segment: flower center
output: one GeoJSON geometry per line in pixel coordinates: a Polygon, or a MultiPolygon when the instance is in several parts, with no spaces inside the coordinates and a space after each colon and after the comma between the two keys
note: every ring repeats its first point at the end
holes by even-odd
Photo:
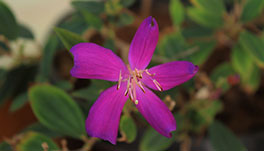
{"type": "Polygon", "coordinates": [[[151,79],[159,91],[163,91],[162,87],[161,86],[153,77],[155,74],[156,73],[152,74],[147,70],[149,69],[139,70],[136,68],[133,70],[131,69],[129,65],[127,65],[129,72],[129,74],[127,78],[123,79],[121,71],[120,70],[119,78],[118,82],[117,89],[119,89],[122,81],[127,81],[127,88],[124,95],[129,95],[130,100],[132,100],[136,105],[138,104],[138,100],[136,94],[136,86],[137,86],[145,93],[144,85],[141,80],[142,80],[144,71],[149,77],[147,78],[151,78],[151,79]]]}

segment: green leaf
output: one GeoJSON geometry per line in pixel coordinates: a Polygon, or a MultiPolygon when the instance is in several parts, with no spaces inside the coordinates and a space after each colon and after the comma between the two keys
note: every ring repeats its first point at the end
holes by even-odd
{"type": "Polygon", "coordinates": [[[121,5],[128,8],[128,7],[132,6],[135,2],[135,0],[120,0],[121,5]]]}
{"type": "Polygon", "coordinates": [[[181,0],[170,0],[169,8],[170,14],[171,17],[174,24],[175,25],[177,26],[181,24],[184,20],[184,7],[180,1],[181,0]]]}
{"type": "Polygon", "coordinates": [[[163,136],[156,131],[152,128],[148,128],[150,129],[147,129],[143,136],[142,140],[140,142],[140,146],[139,144],[140,151],[161,151],[165,150],[171,146],[171,145],[174,141],[174,137],[170,138],[167,138],[163,136]]]}
{"type": "Polygon", "coordinates": [[[209,37],[213,35],[213,31],[212,29],[197,25],[198,24],[193,24],[195,25],[191,25],[182,29],[182,35],[186,38],[196,38],[205,37],[209,37]]]}
{"type": "Polygon", "coordinates": [[[23,93],[17,96],[12,102],[10,109],[11,112],[13,112],[21,108],[25,105],[28,100],[28,97],[26,92],[24,93],[23,93]]]}
{"type": "Polygon", "coordinates": [[[77,90],[72,93],[73,96],[76,97],[88,100],[92,102],[94,102],[98,97],[101,92],[107,88],[111,87],[112,85],[111,83],[103,80],[91,80],[91,85],[86,88],[81,89],[77,90]]]}
{"type": "Polygon", "coordinates": [[[206,11],[202,9],[194,8],[188,8],[187,11],[187,13],[191,20],[192,20],[200,25],[210,28],[217,28],[222,26],[223,22],[222,16],[221,15],[217,15],[217,14],[206,11]]]}
{"type": "Polygon", "coordinates": [[[77,34],[61,28],[59,28],[58,27],[54,29],[56,33],[60,39],[63,43],[66,48],[67,49],[69,50],[75,45],[82,42],[86,42],[85,41],[81,36],[77,34]]]}
{"type": "Polygon", "coordinates": [[[102,13],[103,11],[104,13],[104,7],[105,9],[104,3],[103,1],[99,1],[85,0],[73,0],[71,4],[77,9],[80,10],[85,10],[90,12],[91,13],[98,15],[102,13]]]}
{"type": "Polygon", "coordinates": [[[34,113],[40,122],[45,126],[57,132],[77,138],[80,138],[81,136],[86,134],[84,126],[85,124],[84,117],[80,109],[71,97],[62,90],[53,86],[47,85],[36,85],[31,88],[29,92],[29,96],[31,103],[32,108],[34,113]]]}
{"type": "Polygon", "coordinates": [[[194,100],[196,101],[192,101],[191,104],[188,105],[186,110],[188,111],[187,114],[187,115],[190,120],[191,130],[193,130],[195,132],[200,132],[202,128],[211,124],[215,117],[218,112],[222,110],[223,106],[221,102],[222,101],[216,100],[194,100]]]}
{"type": "Polygon", "coordinates": [[[162,56],[169,58],[173,60],[186,57],[185,55],[182,55],[189,47],[185,41],[181,34],[177,33],[173,33],[165,36],[159,44],[158,47],[157,53],[162,56]]]}
{"type": "Polygon", "coordinates": [[[40,60],[40,65],[38,73],[37,81],[40,82],[44,82],[48,81],[51,76],[52,67],[53,59],[54,56],[57,48],[58,42],[58,40],[56,36],[55,35],[51,35],[48,40],[44,47],[43,55],[41,61],[40,60]]]}
{"type": "Polygon", "coordinates": [[[247,150],[244,146],[236,137],[228,128],[221,123],[217,121],[216,121],[210,126],[209,130],[209,134],[210,140],[212,144],[215,151],[247,151],[247,150]]]}
{"type": "Polygon", "coordinates": [[[225,78],[230,75],[235,74],[235,72],[231,65],[229,63],[225,62],[226,63],[223,63],[216,67],[213,71],[211,75],[211,77],[212,81],[216,81],[220,78],[225,78]]]}
{"type": "Polygon", "coordinates": [[[71,14],[73,15],[66,17],[68,18],[64,20],[57,25],[59,27],[70,31],[78,34],[81,34],[89,27],[83,17],[83,16],[80,11],[76,11],[71,14]]]}
{"type": "Polygon", "coordinates": [[[7,143],[5,142],[1,142],[0,145],[0,150],[3,151],[13,151],[12,147],[7,143]]]}
{"type": "Polygon", "coordinates": [[[232,65],[226,62],[224,63],[223,63],[219,65],[215,68],[210,76],[212,81],[214,81],[214,83],[218,88],[220,87],[224,91],[228,90],[230,87],[230,86],[227,80],[228,76],[236,74],[236,73],[233,68],[232,65]]]}
{"type": "Polygon", "coordinates": [[[34,36],[32,32],[29,28],[24,25],[21,25],[20,23],[19,28],[19,37],[21,37],[29,39],[34,39],[34,36]]]}
{"type": "Polygon", "coordinates": [[[2,104],[5,100],[9,98],[17,95],[26,91],[28,87],[28,84],[34,80],[36,72],[37,69],[35,65],[21,65],[15,68],[6,72],[2,80],[4,81],[1,83],[0,84],[0,104],[2,104]]]}
{"type": "Polygon", "coordinates": [[[242,80],[242,82],[245,88],[250,91],[253,92],[257,89],[260,83],[260,72],[258,68],[255,64],[253,59],[249,54],[249,53],[242,48],[238,46],[235,46],[232,51],[232,64],[234,68],[239,74],[242,80]]]}
{"type": "Polygon", "coordinates": [[[213,51],[216,44],[215,42],[204,42],[202,43],[196,43],[194,48],[197,47],[198,50],[193,52],[194,53],[191,53],[187,60],[189,60],[193,63],[197,65],[200,65],[204,63],[213,51]]]}
{"type": "Polygon", "coordinates": [[[249,32],[245,31],[246,32],[242,32],[240,35],[239,43],[242,47],[244,49],[252,56],[254,61],[261,67],[264,67],[264,50],[263,52],[264,44],[264,40],[263,40],[260,38],[259,38],[253,34],[249,32]]]}
{"type": "Polygon", "coordinates": [[[64,80],[59,80],[57,81],[53,84],[59,88],[63,89],[64,90],[69,90],[73,89],[73,87],[72,83],[68,82],[70,81],[64,80]]]}
{"type": "Polygon", "coordinates": [[[52,151],[60,149],[59,148],[50,138],[42,134],[41,134],[34,132],[30,132],[26,133],[22,140],[19,143],[16,147],[16,150],[19,151],[39,151],[43,150],[42,144],[45,143],[48,145],[48,151],[52,151]]]}
{"type": "Polygon", "coordinates": [[[0,1],[0,34],[2,34],[9,39],[12,40],[16,39],[19,33],[19,27],[16,21],[15,17],[12,12],[8,7],[3,1],[0,1]]]}
{"type": "Polygon", "coordinates": [[[117,26],[122,27],[120,26],[125,26],[133,23],[134,19],[135,18],[131,15],[127,13],[123,13],[119,15],[119,20],[118,18],[117,26]]]}
{"type": "Polygon", "coordinates": [[[262,11],[263,10],[264,2],[263,0],[247,0],[244,6],[242,13],[241,18],[240,18],[242,22],[247,22],[253,19],[259,15],[262,11]]]}
{"type": "Polygon", "coordinates": [[[248,52],[243,49],[238,45],[233,48],[232,53],[231,55],[233,68],[237,71],[242,78],[242,80],[248,81],[246,80],[249,79],[251,73],[254,66],[254,62],[252,58],[249,54],[248,52]]]}
{"type": "Polygon", "coordinates": [[[197,8],[201,9],[214,14],[215,15],[221,15],[219,16],[223,15],[224,10],[225,12],[225,7],[223,1],[224,0],[192,0],[191,2],[195,5],[196,5],[197,8]]]}
{"type": "Polygon", "coordinates": [[[94,28],[95,29],[100,30],[102,28],[103,24],[103,22],[100,17],[96,16],[93,14],[85,10],[82,10],[81,12],[86,22],[89,26],[94,28]]]}
{"type": "Polygon", "coordinates": [[[61,135],[49,129],[40,123],[38,122],[37,122],[33,124],[24,129],[22,132],[32,131],[40,133],[49,137],[56,137],[61,136],[61,135]]]}
{"type": "Polygon", "coordinates": [[[103,46],[106,48],[107,48],[113,51],[114,53],[116,50],[116,48],[114,40],[110,38],[106,38],[108,39],[105,39],[103,46]]]}
{"type": "Polygon", "coordinates": [[[131,117],[124,115],[121,117],[120,126],[121,133],[122,131],[125,136],[128,143],[130,143],[134,141],[136,137],[137,133],[137,129],[136,125],[131,117]]]}

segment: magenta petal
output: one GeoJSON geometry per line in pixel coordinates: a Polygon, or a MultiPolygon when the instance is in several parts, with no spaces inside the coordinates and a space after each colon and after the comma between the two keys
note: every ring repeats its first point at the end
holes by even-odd
{"type": "Polygon", "coordinates": [[[145,87],[145,94],[138,86],[136,90],[137,94],[138,105],[137,103],[136,107],[137,107],[139,111],[149,123],[153,128],[161,134],[167,137],[171,137],[172,136],[171,131],[177,130],[176,129],[176,122],[172,114],[168,108],[152,91],[145,87]]]}
{"type": "Polygon", "coordinates": [[[101,139],[110,141],[113,145],[114,143],[115,145],[118,132],[119,121],[123,106],[128,98],[128,96],[125,96],[126,84],[122,83],[120,88],[121,89],[117,90],[117,85],[111,87],[101,93],[101,94],[95,103],[94,103],[89,112],[88,117],[86,121],[86,130],[88,134],[92,137],[96,137],[101,138],[101,139]]]}
{"type": "Polygon", "coordinates": [[[130,47],[128,59],[131,67],[133,70],[134,68],[141,69],[145,69],[148,65],[152,57],[154,51],[156,47],[158,40],[159,32],[158,25],[155,19],[150,16],[144,20],[138,29],[133,39],[130,47]]]}
{"type": "Polygon", "coordinates": [[[93,43],[80,43],[76,45],[69,51],[73,54],[74,58],[74,66],[71,71],[72,76],[77,78],[94,79],[99,79],[113,81],[118,81],[120,72],[121,71],[123,76],[126,72],[127,74],[127,70],[126,66],[121,59],[117,56],[110,50],[102,47],[93,43]]]}
{"type": "Polygon", "coordinates": [[[173,61],[175,62],[171,62],[159,65],[149,69],[149,73],[153,74],[153,76],[149,76],[147,73],[143,73],[143,77],[142,82],[150,88],[155,89],[153,90],[158,90],[157,86],[153,83],[153,79],[154,79],[160,84],[162,89],[165,90],[171,89],[172,88],[187,81],[193,77],[197,72],[198,70],[198,66],[193,65],[191,62],[185,61],[173,61]]]}

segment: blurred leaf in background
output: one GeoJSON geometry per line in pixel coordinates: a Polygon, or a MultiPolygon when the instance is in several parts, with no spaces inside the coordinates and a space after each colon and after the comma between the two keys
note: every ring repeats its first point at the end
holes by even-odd
{"type": "Polygon", "coordinates": [[[62,134],[71,136],[76,138],[80,138],[86,134],[84,126],[85,125],[84,116],[78,106],[71,97],[62,90],[53,86],[47,85],[36,85],[31,88],[30,87],[29,96],[31,103],[32,108],[34,113],[40,122],[47,127],[53,130],[62,134]]]}
{"type": "Polygon", "coordinates": [[[136,139],[137,133],[137,129],[136,125],[131,117],[127,116],[128,115],[124,115],[121,117],[120,124],[120,129],[121,133],[126,140],[126,142],[130,143],[134,141],[136,139]]]}
{"type": "Polygon", "coordinates": [[[172,138],[167,138],[163,136],[156,131],[154,129],[150,127],[145,131],[143,136],[140,142],[139,146],[139,150],[142,151],[162,151],[168,149],[172,144],[174,141],[174,139],[172,138]]]}
{"type": "Polygon", "coordinates": [[[209,129],[209,134],[210,140],[212,144],[215,151],[247,151],[247,150],[244,146],[236,137],[228,128],[221,123],[217,121],[213,122],[215,123],[212,123],[209,129]]]}
{"type": "Polygon", "coordinates": [[[2,1],[0,1],[0,21],[1,19],[0,26],[0,34],[2,34],[7,38],[11,40],[12,40],[16,39],[19,33],[19,26],[14,15],[8,6],[2,1]]]}
{"type": "Polygon", "coordinates": [[[50,138],[42,134],[34,132],[27,132],[24,136],[23,138],[16,147],[16,149],[17,151],[21,151],[40,150],[38,151],[43,150],[43,143],[46,143],[48,147],[48,151],[58,150],[59,148],[50,138]]]}

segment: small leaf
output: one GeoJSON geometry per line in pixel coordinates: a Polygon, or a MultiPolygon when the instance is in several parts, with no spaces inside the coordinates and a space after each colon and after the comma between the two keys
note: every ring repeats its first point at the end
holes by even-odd
{"type": "Polygon", "coordinates": [[[241,18],[240,18],[242,22],[246,22],[251,20],[258,16],[262,11],[263,10],[264,2],[263,0],[247,0],[244,6],[242,13],[241,18]]]}
{"type": "Polygon", "coordinates": [[[56,28],[54,29],[56,33],[60,39],[63,43],[66,48],[67,49],[69,50],[75,45],[82,42],[86,42],[85,41],[81,36],[77,34],[61,28],[56,28]]]}
{"type": "Polygon", "coordinates": [[[8,7],[3,1],[0,1],[0,34],[2,34],[9,39],[12,40],[16,39],[19,33],[19,27],[16,21],[15,17],[12,12],[8,7]]]}
{"type": "Polygon", "coordinates": [[[57,132],[77,138],[79,138],[83,135],[86,134],[84,126],[85,124],[84,117],[80,109],[76,103],[65,92],[60,89],[53,86],[47,85],[36,85],[31,88],[29,92],[29,96],[31,103],[32,108],[34,113],[40,122],[45,126],[57,132]]]}
{"type": "Polygon", "coordinates": [[[63,89],[64,90],[70,90],[74,87],[73,86],[69,81],[63,80],[59,80],[57,81],[53,84],[59,88],[63,89]]]}
{"type": "Polygon", "coordinates": [[[19,37],[21,37],[29,39],[34,39],[34,36],[32,32],[29,28],[24,25],[21,25],[20,23],[19,28],[19,37]]]}
{"type": "Polygon", "coordinates": [[[48,137],[42,134],[41,134],[34,132],[28,132],[28,134],[27,132],[21,141],[20,141],[18,145],[16,145],[16,150],[19,151],[42,151],[43,149],[42,144],[45,143],[46,143],[48,147],[48,151],[52,151],[57,150],[59,149],[57,145],[48,137]]]}
{"type": "Polygon", "coordinates": [[[58,43],[57,37],[55,35],[51,35],[46,43],[44,47],[43,54],[43,55],[40,62],[37,80],[39,82],[44,82],[48,81],[51,76],[52,67],[53,59],[53,58],[55,54],[58,43]]]}
{"type": "Polygon", "coordinates": [[[184,20],[184,7],[181,2],[180,0],[170,0],[169,8],[170,14],[170,15],[174,24],[175,25],[177,26],[181,24],[184,20]]]}
{"type": "Polygon", "coordinates": [[[174,138],[167,138],[163,136],[156,131],[152,128],[148,128],[144,134],[139,146],[140,150],[141,151],[161,151],[165,150],[170,147],[173,142],[174,142],[174,138]]]}
{"type": "Polygon", "coordinates": [[[56,137],[61,136],[61,135],[49,129],[40,123],[38,122],[35,123],[29,126],[22,131],[23,132],[31,131],[40,133],[49,137],[56,137]]]}
{"type": "Polygon", "coordinates": [[[122,131],[125,136],[128,143],[130,143],[134,141],[136,137],[137,133],[137,129],[136,125],[131,117],[129,117],[125,115],[124,115],[121,117],[120,126],[121,133],[122,131]]]}
{"type": "Polygon", "coordinates": [[[107,88],[112,86],[110,82],[105,81],[101,80],[91,80],[91,85],[89,87],[77,90],[72,93],[73,96],[75,97],[84,99],[89,100],[89,103],[90,101],[92,105],[93,103],[97,98],[101,92],[107,88]]]}
{"type": "Polygon", "coordinates": [[[0,84],[0,104],[4,102],[5,100],[9,98],[17,95],[24,92],[28,88],[28,84],[34,80],[37,69],[35,65],[21,65],[17,67],[16,67],[9,71],[7,71],[2,79],[0,79],[4,81],[1,83],[0,84]]]}
{"type": "Polygon", "coordinates": [[[242,47],[244,49],[252,56],[254,61],[261,67],[264,67],[264,50],[263,52],[264,44],[264,40],[263,40],[260,38],[259,38],[253,34],[249,32],[245,31],[246,32],[242,32],[240,35],[239,43],[242,47]]]}
{"type": "Polygon", "coordinates": [[[242,80],[246,80],[249,79],[251,73],[254,65],[254,62],[252,58],[249,54],[249,53],[239,46],[238,45],[233,48],[231,57],[232,59],[232,64],[234,68],[239,74],[242,78],[242,80]]]}
{"type": "Polygon", "coordinates": [[[100,30],[103,25],[103,23],[101,19],[97,16],[96,16],[93,14],[85,10],[82,10],[81,12],[84,18],[84,19],[89,26],[94,28],[95,29],[100,30]]]}
{"type": "Polygon", "coordinates": [[[191,0],[192,3],[198,8],[209,12],[214,14],[215,15],[221,15],[219,16],[223,15],[224,10],[225,12],[225,7],[223,1],[224,0],[191,0]]]}
{"type": "Polygon", "coordinates": [[[193,53],[190,54],[187,60],[190,60],[193,64],[200,65],[204,63],[213,51],[216,43],[214,42],[205,42],[201,43],[197,43],[193,46],[195,47],[193,48],[198,47],[198,50],[193,52],[193,53]]]}
{"type": "Polygon", "coordinates": [[[239,74],[242,80],[242,82],[244,86],[248,91],[253,92],[258,88],[260,80],[260,73],[258,68],[255,64],[254,61],[247,51],[242,48],[238,46],[235,46],[232,51],[232,64],[234,68],[239,74]]]}
{"type": "Polygon", "coordinates": [[[213,35],[213,29],[208,28],[194,24],[195,25],[191,25],[182,29],[182,33],[185,38],[196,38],[205,37],[209,37],[213,35]]]}
{"type": "Polygon", "coordinates": [[[210,28],[216,28],[221,27],[223,23],[222,16],[220,15],[218,15],[214,13],[208,12],[202,9],[194,8],[188,8],[187,11],[187,13],[190,18],[191,19],[195,22],[199,24],[200,25],[210,28]]]}
{"type": "Polygon", "coordinates": [[[223,63],[216,67],[213,71],[211,75],[212,82],[213,81],[217,81],[217,79],[221,78],[225,78],[230,75],[235,74],[235,72],[231,65],[229,63],[225,62],[226,63],[223,63]]]}
{"type": "Polygon", "coordinates": [[[103,11],[104,13],[104,3],[103,1],[99,1],[83,0],[73,0],[71,4],[77,9],[80,10],[85,10],[90,12],[91,13],[98,15],[102,13],[103,11]]]}
{"type": "Polygon", "coordinates": [[[224,63],[223,63],[219,65],[215,68],[210,76],[212,81],[214,81],[215,84],[217,88],[222,88],[223,91],[229,90],[230,86],[228,82],[228,76],[233,75],[237,74],[236,73],[232,67],[233,66],[226,62],[224,63]]]}
{"type": "Polygon", "coordinates": [[[122,13],[121,15],[120,13],[119,19],[117,23],[117,26],[122,27],[120,26],[125,26],[133,23],[134,19],[134,17],[133,16],[128,14],[129,13],[122,13]]]}
{"type": "Polygon", "coordinates": [[[135,0],[120,0],[121,5],[128,8],[128,7],[132,6],[135,2],[135,0]]]}
{"type": "Polygon", "coordinates": [[[212,144],[215,151],[247,151],[247,150],[244,146],[236,137],[228,128],[221,123],[217,121],[216,121],[210,126],[209,130],[209,134],[210,140],[212,144]]]}
{"type": "Polygon", "coordinates": [[[25,105],[28,100],[28,97],[26,92],[24,93],[23,93],[17,96],[12,102],[10,109],[11,112],[13,112],[21,108],[25,105]]]}

